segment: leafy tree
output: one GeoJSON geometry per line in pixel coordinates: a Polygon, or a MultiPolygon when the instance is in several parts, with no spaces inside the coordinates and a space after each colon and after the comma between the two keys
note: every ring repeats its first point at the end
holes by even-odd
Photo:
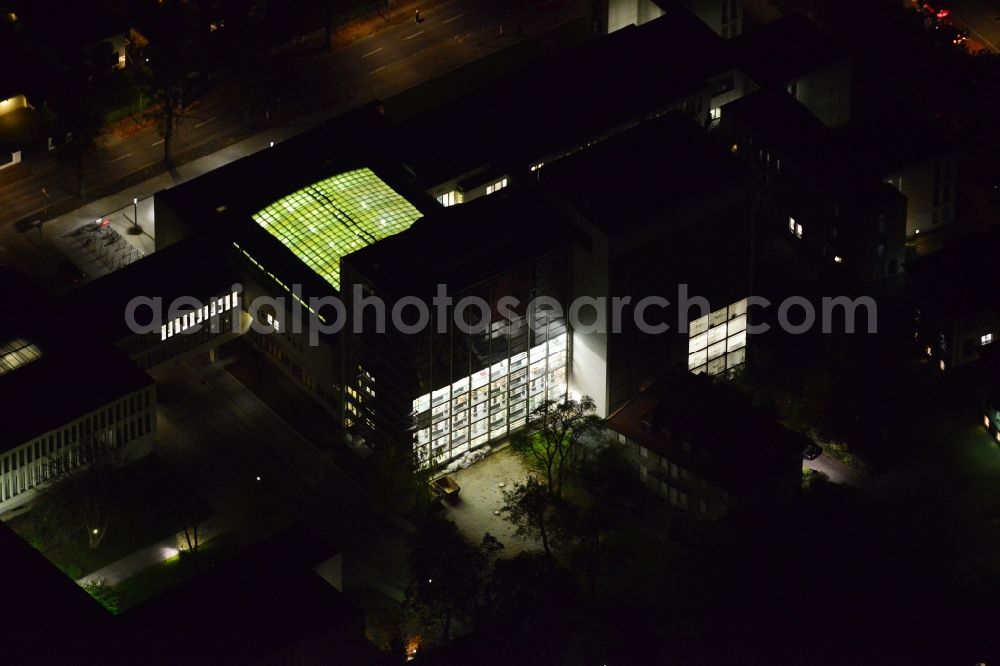
{"type": "Polygon", "coordinates": [[[441,641],[450,641],[453,621],[471,621],[480,614],[483,592],[491,575],[493,563],[504,546],[487,532],[479,545],[473,545],[464,538],[452,522],[441,519],[429,519],[421,530],[421,538],[410,554],[410,566],[413,578],[410,593],[411,602],[420,610],[426,623],[441,624],[441,641]]]}
{"type": "Polygon", "coordinates": [[[530,414],[531,432],[523,432],[512,438],[512,447],[544,475],[547,491],[556,498],[561,498],[565,483],[577,469],[582,458],[581,441],[585,436],[594,432],[601,426],[601,420],[595,413],[595,404],[592,398],[585,396],[579,401],[568,398],[560,402],[547,399],[530,414]]]}
{"type": "Polygon", "coordinates": [[[546,486],[533,476],[529,476],[524,483],[515,483],[512,489],[502,491],[503,505],[500,511],[515,528],[515,536],[522,539],[540,539],[546,557],[554,562],[554,550],[561,536],[560,509],[565,509],[565,502],[550,493],[546,486]]]}
{"type": "Polygon", "coordinates": [[[204,61],[199,49],[205,45],[193,38],[197,31],[190,23],[185,9],[176,3],[168,3],[158,8],[157,30],[145,52],[149,56],[138,64],[142,83],[153,101],[157,110],[158,129],[164,140],[164,163],[169,167],[173,166],[173,143],[178,126],[185,113],[191,78],[189,74],[197,69],[197,64],[204,61]]]}

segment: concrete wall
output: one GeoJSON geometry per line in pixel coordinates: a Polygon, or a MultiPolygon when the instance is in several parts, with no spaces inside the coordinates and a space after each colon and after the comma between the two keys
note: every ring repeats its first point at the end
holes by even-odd
{"type": "Polygon", "coordinates": [[[886,174],[883,179],[907,198],[906,237],[913,238],[919,233],[934,231],[948,225],[954,221],[956,211],[957,183],[957,158],[953,155],[946,155],[908,165],[886,174]],[[938,196],[935,202],[935,190],[938,196]]]}
{"type": "Polygon", "coordinates": [[[609,0],[607,6],[608,17],[607,22],[607,29],[609,33],[619,30],[631,24],[640,25],[659,17],[664,13],[650,0],[609,0]]]}
{"type": "MultiPolygon", "coordinates": [[[[157,427],[157,412],[156,387],[152,385],[136,392],[125,394],[99,409],[81,416],[65,425],[34,437],[28,442],[0,455],[0,513],[7,512],[24,506],[36,498],[51,479],[47,475],[47,466],[55,457],[63,457],[79,444],[79,433],[77,439],[72,438],[73,426],[81,433],[84,423],[88,423],[96,416],[118,404],[124,405],[122,418],[107,424],[105,428],[94,431],[95,435],[109,437],[109,455],[112,450],[122,456],[125,463],[140,459],[154,450],[154,440],[157,427]],[[115,441],[118,428],[124,428],[128,439],[123,443],[115,441]],[[137,400],[140,406],[134,413],[129,413],[128,404],[129,399],[137,400]],[[36,443],[42,451],[41,440],[45,440],[46,453],[34,456],[36,443]],[[137,436],[133,439],[128,429],[132,423],[137,423],[137,436]],[[144,433],[146,417],[149,416],[150,430],[144,433]],[[145,407],[145,396],[148,390],[149,406],[145,407]],[[13,463],[16,458],[18,464],[15,470],[13,463]],[[18,492],[14,494],[15,483],[18,492]]],[[[73,461],[71,457],[62,459],[73,461]]]]}
{"type": "Polygon", "coordinates": [[[850,121],[852,72],[849,62],[845,60],[813,72],[789,84],[790,91],[796,99],[828,127],[833,128],[845,125],[850,121]]]}
{"type": "MultiPolygon", "coordinates": [[[[571,366],[569,370],[569,390],[583,396],[594,398],[597,416],[607,416],[609,407],[608,352],[608,333],[582,333],[574,329],[571,346],[571,366]]],[[[586,295],[607,297],[609,293],[608,272],[609,250],[607,240],[602,233],[581,220],[590,235],[590,247],[575,246],[573,258],[573,284],[571,290],[571,299],[586,295]]]]}
{"type": "Polygon", "coordinates": [[[743,17],[742,0],[684,0],[683,5],[716,33],[727,39],[735,37],[742,33],[743,17]]]}

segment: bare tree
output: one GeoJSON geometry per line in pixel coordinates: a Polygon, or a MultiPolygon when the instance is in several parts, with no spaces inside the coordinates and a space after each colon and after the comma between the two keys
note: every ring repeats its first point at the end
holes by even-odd
{"type": "Polygon", "coordinates": [[[99,436],[87,435],[81,442],[64,448],[49,460],[49,475],[54,480],[50,492],[58,496],[59,500],[76,512],[76,520],[86,531],[89,547],[95,549],[99,547],[109,531],[120,479],[120,472],[125,460],[124,455],[99,436]]]}

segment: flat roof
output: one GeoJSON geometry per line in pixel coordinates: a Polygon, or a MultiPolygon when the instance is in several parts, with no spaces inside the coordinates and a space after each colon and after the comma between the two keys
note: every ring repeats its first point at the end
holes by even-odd
{"type": "Polygon", "coordinates": [[[345,257],[345,262],[373,282],[379,293],[396,298],[406,296],[431,297],[437,284],[448,284],[449,292],[454,294],[568,245],[571,239],[572,222],[564,211],[531,190],[505,188],[494,194],[478,198],[468,203],[440,209],[417,222],[408,230],[345,257]]]}
{"type": "Polygon", "coordinates": [[[835,132],[828,128],[804,106],[782,89],[758,91],[726,105],[723,110],[723,125],[735,120],[782,157],[842,198],[846,202],[861,203],[901,198],[901,193],[884,183],[853,154],[835,132]]]}
{"type": "Polygon", "coordinates": [[[783,86],[805,75],[846,58],[846,52],[823,30],[799,12],[794,12],[741,35],[733,41],[739,57],[741,70],[760,86],[783,86]]]}
{"type": "Polygon", "coordinates": [[[302,188],[270,204],[253,215],[255,221],[290,250],[311,269],[337,290],[340,285],[340,258],[409,228],[422,215],[409,201],[390,187],[370,169],[366,167],[331,176],[302,188]]]}
{"type": "Polygon", "coordinates": [[[753,175],[743,161],[712,139],[705,130],[680,111],[675,110],[625,130],[539,170],[538,179],[543,188],[555,192],[611,236],[629,234],[641,227],[655,227],[658,233],[690,224],[692,216],[669,214],[695,201],[706,206],[700,213],[703,218],[711,206],[732,204],[722,193],[735,185],[748,194],[753,190],[753,175]]]}
{"type": "Polygon", "coordinates": [[[788,430],[753,406],[745,396],[705,375],[695,375],[685,371],[679,371],[659,381],[635,397],[605,420],[611,428],[652,451],[666,457],[703,478],[730,492],[743,493],[801,465],[801,454],[809,440],[802,435],[788,430]],[[689,444],[685,451],[684,442],[689,444]]]}
{"type": "Polygon", "coordinates": [[[535,61],[508,76],[478,90],[396,125],[400,156],[411,167],[424,187],[433,187],[487,164],[499,172],[509,168],[524,168],[530,161],[546,159],[582,145],[594,138],[662,110],[689,95],[708,86],[708,79],[734,69],[730,45],[684,8],[672,7],[662,16],[641,26],[628,26],[613,33],[535,61]]]}
{"type": "MultiPolygon", "coordinates": [[[[225,241],[210,235],[203,235],[196,238],[187,238],[144,257],[121,269],[95,279],[59,297],[59,311],[66,321],[87,322],[83,330],[75,332],[76,337],[103,343],[114,343],[131,336],[132,332],[125,318],[125,310],[130,301],[138,297],[161,298],[165,311],[172,301],[181,297],[192,297],[203,301],[230,291],[232,286],[240,280],[239,275],[225,260],[226,254],[231,248],[225,241]]],[[[146,323],[149,310],[141,307],[135,314],[139,324],[146,323]]]]}
{"type": "Polygon", "coordinates": [[[4,428],[0,429],[0,451],[7,451],[45,433],[65,425],[112,402],[118,398],[153,384],[153,380],[111,345],[95,344],[49,348],[36,360],[0,377],[0,395],[4,396],[0,405],[4,413],[17,416],[5,420],[4,428]]]}

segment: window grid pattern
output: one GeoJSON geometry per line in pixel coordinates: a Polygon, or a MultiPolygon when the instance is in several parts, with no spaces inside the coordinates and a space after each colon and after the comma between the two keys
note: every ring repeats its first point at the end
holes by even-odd
{"type": "Polygon", "coordinates": [[[101,454],[153,433],[156,428],[156,403],[153,389],[149,388],[123,397],[60,428],[49,432],[8,452],[0,454],[0,510],[19,495],[42,485],[58,476],[60,472],[75,469],[83,463],[87,454],[101,454]]]}
{"type": "Polygon", "coordinates": [[[746,358],[747,298],[715,311],[691,323],[689,330],[689,370],[695,374],[706,373],[716,375],[743,364],[746,358]]]}
{"type": "Polygon", "coordinates": [[[0,347],[0,375],[6,374],[18,368],[28,364],[36,360],[41,357],[42,353],[38,347],[31,343],[22,339],[16,339],[6,343],[0,347]]]}
{"type": "Polygon", "coordinates": [[[439,389],[413,400],[413,414],[420,422],[430,412],[430,426],[414,431],[414,445],[419,466],[425,467],[456,458],[491,440],[508,436],[511,431],[526,425],[528,415],[546,400],[562,401],[566,395],[567,335],[562,333],[541,343],[439,389]]]}
{"type": "Polygon", "coordinates": [[[421,215],[411,203],[391,188],[368,168],[362,168],[328,178],[291,194],[266,207],[253,216],[254,220],[288,248],[312,270],[338,290],[340,285],[339,262],[342,257],[385,238],[408,229],[421,215]]]}

